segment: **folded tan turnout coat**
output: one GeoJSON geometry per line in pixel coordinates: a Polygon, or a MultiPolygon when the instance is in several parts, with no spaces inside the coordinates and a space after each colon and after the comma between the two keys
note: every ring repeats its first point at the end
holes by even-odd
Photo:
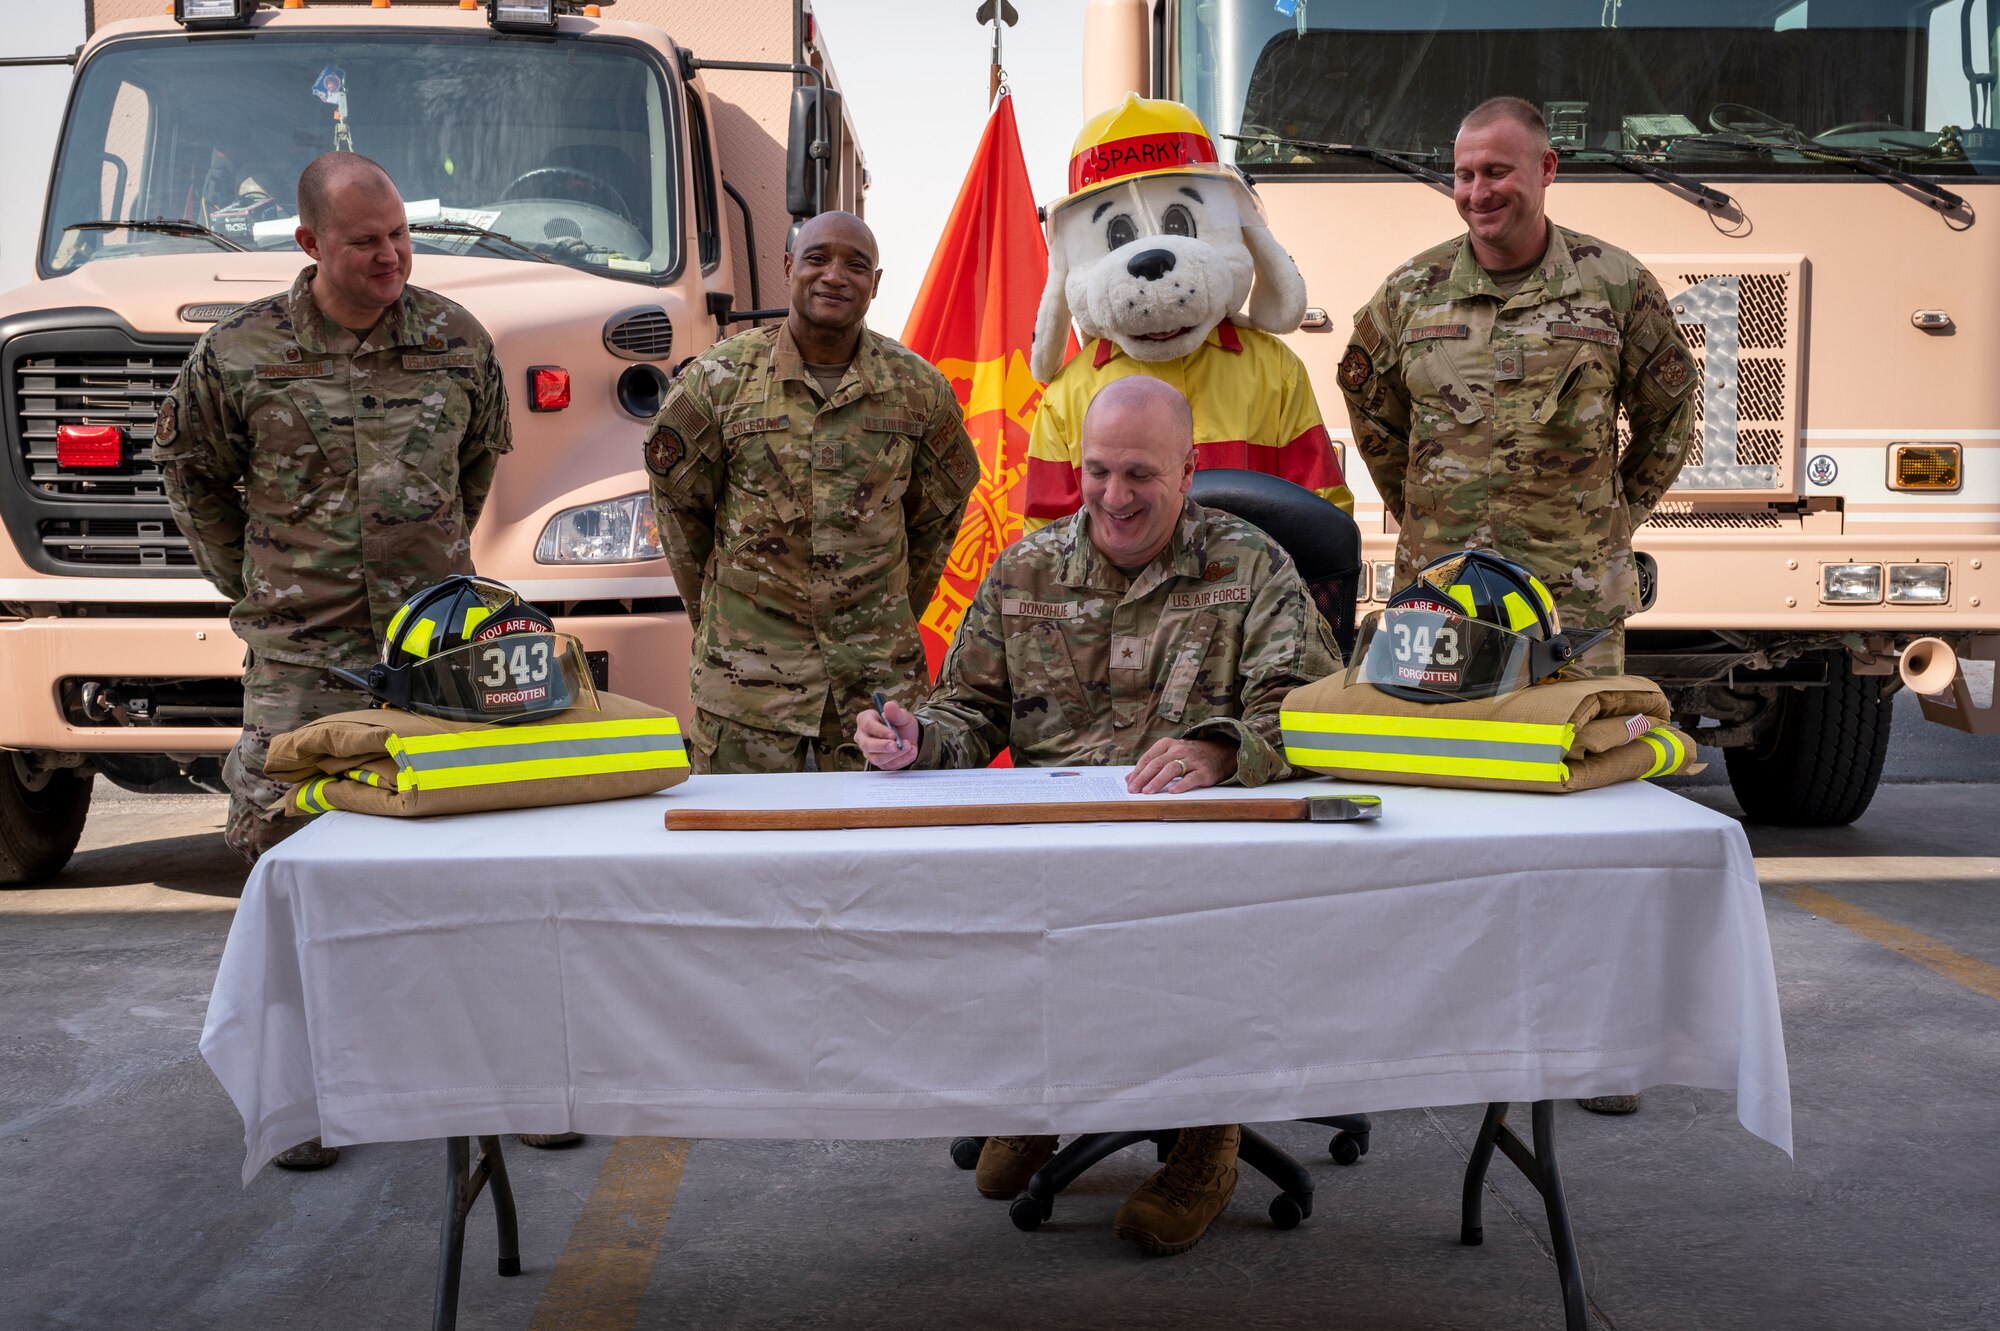
{"type": "Polygon", "coordinates": [[[396,816],[419,816],[590,802],[654,792],[684,782],[690,770],[678,721],[672,714],[620,695],[598,692],[599,711],[570,709],[543,719],[508,725],[450,722],[388,708],[349,711],[319,719],[273,739],[265,771],[274,780],[296,783],[275,809],[302,818],[335,809],[396,816]]]}
{"type": "Polygon", "coordinates": [[[1290,692],[1281,715],[1286,760],[1295,768],[1350,779],[1459,788],[1559,793],[1701,769],[1691,737],[1668,724],[1671,712],[1657,684],[1635,676],[1565,680],[1529,687],[1496,699],[1428,704],[1406,701],[1359,681],[1351,668],[1290,692]]]}

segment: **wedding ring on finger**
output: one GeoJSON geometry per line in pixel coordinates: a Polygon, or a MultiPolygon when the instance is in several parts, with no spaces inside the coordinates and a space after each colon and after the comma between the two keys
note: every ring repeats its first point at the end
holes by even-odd
{"type": "Polygon", "coordinates": [[[1187,774],[1188,767],[1184,760],[1178,759],[1172,759],[1173,764],[1180,769],[1175,779],[1176,781],[1187,774]]]}

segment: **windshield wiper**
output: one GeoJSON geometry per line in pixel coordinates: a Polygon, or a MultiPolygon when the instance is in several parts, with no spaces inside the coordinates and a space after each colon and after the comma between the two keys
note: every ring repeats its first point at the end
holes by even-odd
{"type": "Polygon", "coordinates": [[[245,247],[199,223],[184,219],[179,220],[157,218],[153,219],[111,220],[96,220],[67,224],[62,231],[93,230],[100,231],[123,230],[147,231],[176,236],[196,237],[209,240],[221,247],[232,251],[245,252],[245,247]]]}
{"type": "Polygon", "coordinates": [[[1675,141],[1763,152],[1786,150],[1808,157],[1838,162],[1860,172],[1906,186],[1926,196],[1927,205],[1941,213],[1971,210],[1963,197],[1894,164],[1898,160],[1913,160],[1886,153],[1866,153],[1853,149],[1820,143],[1807,138],[1764,138],[1753,135],[1732,135],[1716,133],[1682,137],[1675,141]]]}
{"type": "Polygon", "coordinates": [[[469,223],[440,221],[414,222],[408,224],[411,232],[437,233],[478,238],[517,252],[537,261],[554,264],[556,260],[525,243],[505,234],[469,223]]]}
{"type": "Polygon", "coordinates": [[[1740,211],[1732,196],[1635,155],[1607,149],[1595,149],[1561,146],[1556,149],[1559,157],[1569,160],[1604,163],[1655,181],[1711,212],[1740,211]]]}
{"type": "Polygon", "coordinates": [[[1451,178],[1411,159],[1415,154],[1402,154],[1359,144],[1337,144],[1283,137],[1230,135],[1220,136],[1240,143],[1301,149],[1309,152],[1371,160],[1449,191],[1452,186],[1451,178]]]}

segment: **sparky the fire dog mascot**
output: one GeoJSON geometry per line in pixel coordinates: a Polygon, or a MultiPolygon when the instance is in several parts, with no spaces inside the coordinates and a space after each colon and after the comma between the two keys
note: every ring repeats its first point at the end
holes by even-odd
{"type": "Polygon", "coordinates": [[[1159,378],[1177,387],[1193,405],[1198,467],[1243,468],[1292,480],[1351,513],[1352,502],[1303,364],[1274,334],[1296,329],[1307,301],[1302,277],[1266,225],[1261,205],[1241,172],[1220,162],[1214,142],[1196,115],[1180,103],[1128,96],[1121,105],[1090,120],[1079,135],[1068,167],[1069,194],[1048,209],[1049,272],[1037,319],[1031,369],[1047,385],[1031,432],[1024,523],[1032,531],[1080,506],[1080,432],[1087,403],[1107,382],[1136,373],[1159,378]],[[1080,354],[1062,363],[1072,317],[1082,338],[1080,354]]]}

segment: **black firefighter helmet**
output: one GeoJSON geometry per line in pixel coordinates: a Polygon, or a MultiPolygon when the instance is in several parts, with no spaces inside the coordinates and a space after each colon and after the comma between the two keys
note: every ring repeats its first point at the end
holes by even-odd
{"type": "Polygon", "coordinates": [[[331,672],[391,707],[448,721],[506,723],[576,708],[598,709],[582,644],[571,635],[556,632],[551,618],[501,582],[470,575],[454,575],[411,596],[388,622],[382,661],[360,673],[336,668],[331,672]]]}
{"type": "Polygon", "coordinates": [[[1552,596],[1540,579],[1522,565],[1488,551],[1471,549],[1442,556],[1419,569],[1410,583],[1390,596],[1384,611],[1364,627],[1355,649],[1361,680],[1404,700],[1428,703],[1494,698],[1554,678],[1565,666],[1611,632],[1607,629],[1564,634],[1552,596]]]}

